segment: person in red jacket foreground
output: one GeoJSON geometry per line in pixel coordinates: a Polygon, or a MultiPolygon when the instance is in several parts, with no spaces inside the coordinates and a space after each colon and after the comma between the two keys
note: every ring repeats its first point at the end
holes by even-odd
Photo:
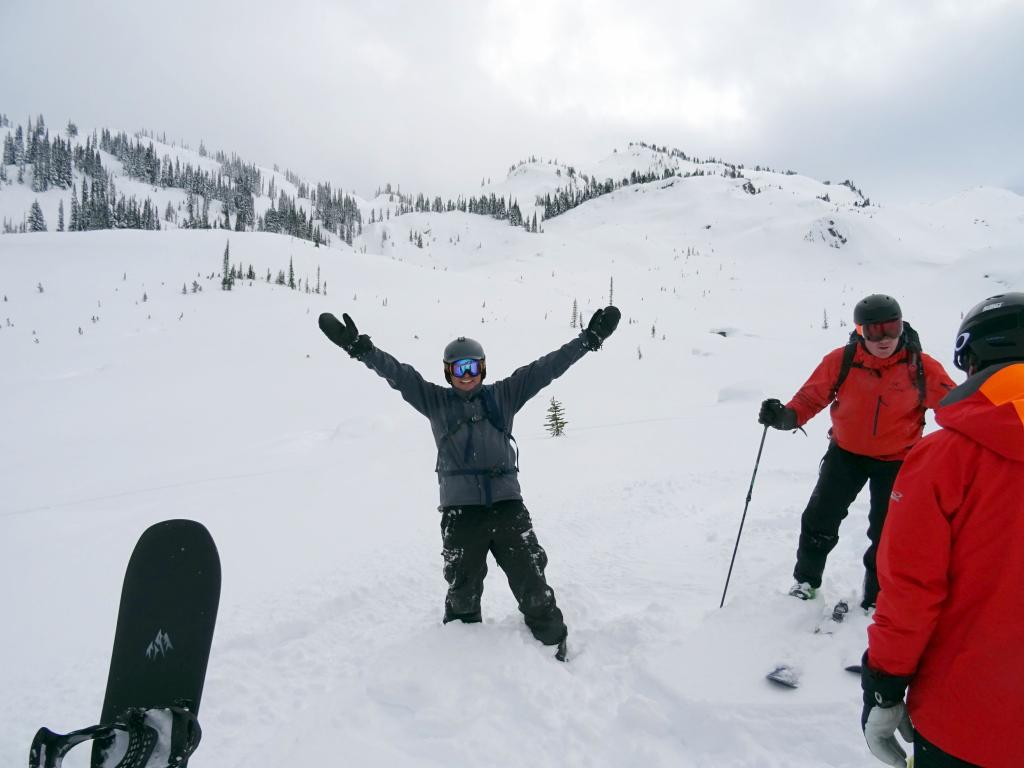
{"type": "Polygon", "coordinates": [[[886,515],[891,488],[904,458],[923,433],[925,409],[934,407],[955,386],[940,363],[921,351],[918,335],[903,319],[899,303],[891,296],[876,294],[863,298],[854,308],[855,329],[847,346],[828,353],[803,386],[785,406],[777,398],[763,401],[758,422],[782,430],[797,429],[831,403],[830,444],[820,464],[819,477],[801,520],[801,530],[794,572],[795,583],[789,594],[802,599],[812,599],[820,585],[827,557],[837,543],[840,524],[865,484],[869,484],[871,498],[868,534],[870,544],[864,555],[865,576],[862,608],[874,607],[879,589],[875,566],[876,552],[886,515]]]}
{"type": "Polygon", "coordinates": [[[1024,475],[1024,293],[1008,293],[982,301],[964,317],[956,343],[955,364],[970,377],[943,400],[935,415],[942,429],[923,439],[908,455],[893,490],[888,518],[877,559],[882,587],[862,667],[863,708],[862,725],[870,751],[887,765],[904,766],[905,754],[895,737],[897,727],[906,740],[913,738],[916,768],[964,767],[1013,768],[1024,765],[1021,738],[1024,733],[1024,475]]]}

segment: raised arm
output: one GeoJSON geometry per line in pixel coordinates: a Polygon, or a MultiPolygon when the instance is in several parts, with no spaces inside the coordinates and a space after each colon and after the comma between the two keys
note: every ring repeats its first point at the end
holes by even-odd
{"type": "Polygon", "coordinates": [[[320,314],[319,325],[324,334],[334,343],[343,349],[353,358],[361,362],[380,376],[420,413],[428,417],[440,405],[445,389],[427,381],[410,365],[401,363],[391,355],[375,347],[368,336],[359,332],[350,316],[343,314],[343,323],[330,313],[320,314]]]}
{"type": "Polygon", "coordinates": [[[494,384],[514,413],[521,409],[525,403],[562,374],[589,351],[600,349],[604,340],[613,333],[620,319],[620,312],[616,307],[611,306],[596,311],[587,328],[581,334],[558,349],[515,371],[508,378],[494,384]]]}

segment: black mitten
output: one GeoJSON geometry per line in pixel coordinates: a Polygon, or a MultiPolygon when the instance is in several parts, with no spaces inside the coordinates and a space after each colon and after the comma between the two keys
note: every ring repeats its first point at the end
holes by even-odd
{"type": "Polygon", "coordinates": [[[797,428],[797,415],[794,410],[786,407],[777,399],[771,398],[762,402],[758,418],[759,423],[780,430],[792,430],[797,428]]]}
{"type": "Polygon", "coordinates": [[[615,330],[621,317],[620,311],[613,304],[603,309],[598,309],[592,317],[586,329],[582,333],[584,344],[590,350],[600,349],[604,340],[610,336],[615,330]]]}
{"type": "Polygon", "coordinates": [[[323,333],[334,343],[343,349],[353,358],[360,359],[374,348],[369,336],[359,333],[356,325],[349,315],[343,313],[343,322],[338,320],[332,313],[324,313],[319,316],[318,324],[323,333]]]}

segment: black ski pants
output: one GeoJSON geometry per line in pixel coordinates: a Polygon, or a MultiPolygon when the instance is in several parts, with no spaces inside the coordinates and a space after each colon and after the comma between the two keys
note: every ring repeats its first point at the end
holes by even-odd
{"type": "Polygon", "coordinates": [[[467,506],[442,508],[441,526],[443,543],[444,575],[449,586],[445,603],[445,623],[450,621],[477,622],[481,620],[480,603],[487,569],[486,558],[489,551],[505,574],[527,625],[536,639],[547,645],[557,645],[567,633],[562,614],[544,575],[548,557],[536,538],[528,510],[520,500],[505,500],[486,506],[467,506]]]}
{"type": "Polygon", "coordinates": [[[982,768],[976,764],[967,762],[950,755],[926,740],[919,731],[915,731],[914,746],[914,762],[915,768],[982,768]]]}
{"type": "Polygon", "coordinates": [[[893,486],[902,461],[885,461],[852,453],[841,448],[832,440],[820,464],[818,480],[801,519],[801,531],[794,574],[796,581],[809,583],[816,588],[820,587],[827,557],[837,543],[840,524],[846,517],[850,506],[865,485],[869,483],[870,499],[868,536],[870,544],[864,555],[865,576],[863,602],[865,608],[875,604],[879,589],[875,561],[893,486]]]}

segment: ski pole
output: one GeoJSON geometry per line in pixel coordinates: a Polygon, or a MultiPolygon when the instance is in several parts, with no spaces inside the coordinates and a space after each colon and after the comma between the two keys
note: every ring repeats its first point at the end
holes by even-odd
{"type": "Polygon", "coordinates": [[[767,432],[769,425],[765,425],[762,434],[751,480],[747,495],[745,504],[727,577],[720,604],[720,608],[724,607],[724,603],[735,561],[748,507],[752,497],[752,492],[767,432]]]}

